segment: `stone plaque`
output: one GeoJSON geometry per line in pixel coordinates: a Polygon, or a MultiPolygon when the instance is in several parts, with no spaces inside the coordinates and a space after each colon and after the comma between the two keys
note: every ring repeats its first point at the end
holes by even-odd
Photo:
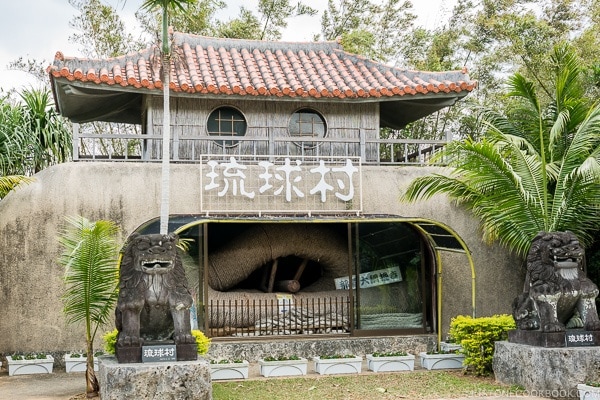
{"type": "Polygon", "coordinates": [[[176,345],[172,344],[165,344],[161,345],[142,346],[142,363],[153,362],[160,362],[177,361],[177,354],[176,345]]]}
{"type": "Polygon", "coordinates": [[[574,347],[595,346],[597,345],[596,336],[593,332],[584,331],[580,331],[572,332],[567,331],[565,335],[566,347],[574,347]]]}

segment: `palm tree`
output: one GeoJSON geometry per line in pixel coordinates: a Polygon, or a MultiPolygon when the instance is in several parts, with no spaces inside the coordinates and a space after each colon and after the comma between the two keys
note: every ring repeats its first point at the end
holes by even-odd
{"type": "Polygon", "coordinates": [[[86,335],[86,389],[87,397],[93,397],[98,395],[99,387],[94,368],[93,358],[94,354],[93,343],[99,327],[107,323],[112,314],[113,308],[118,296],[118,260],[119,248],[116,238],[119,232],[117,225],[110,221],[100,220],[93,223],[82,217],[68,217],[67,221],[68,225],[60,235],[59,241],[63,248],[63,252],[60,258],[60,263],[65,269],[64,281],[66,286],[63,297],[64,311],[68,323],[84,323],[86,335]]]}
{"type": "Polygon", "coordinates": [[[27,89],[20,94],[20,102],[13,102],[8,98],[0,99],[0,176],[17,175],[31,175],[51,165],[67,161],[71,157],[72,147],[72,138],[66,120],[60,117],[52,107],[51,93],[46,89],[27,89]]]}
{"type": "Polygon", "coordinates": [[[162,70],[163,92],[163,130],[162,153],[161,190],[160,231],[161,234],[168,234],[168,228],[169,210],[170,202],[169,196],[170,180],[169,162],[170,156],[170,112],[169,95],[170,77],[171,55],[168,31],[169,23],[169,13],[172,11],[185,11],[184,5],[193,3],[198,0],[145,0],[141,8],[150,11],[157,9],[162,9],[162,47],[161,52],[162,70]]]}
{"type": "Polygon", "coordinates": [[[8,193],[8,192],[12,190],[22,183],[30,183],[34,180],[26,176],[20,175],[11,175],[7,176],[0,176],[0,199],[4,198],[8,193]]]}
{"type": "Polygon", "coordinates": [[[469,209],[481,219],[485,239],[489,242],[496,240],[523,257],[527,252],[532,238],[540,231],[573,231],[585,245],[589,245],[600,225],[600,105],[589,106],[583,96],[583,89],[580,83],[581,67],[572,49],[567,45],[560,45],[553,50],[552,59],[554,66],[554,90],[541,92],[548,98],[545,102],[532,83],[517,73],[508,80],[510,90],[508,94],[513,101],[505,114],[488,110],[482,116],[484,134],[480,141],[469,139],[452,142],[437,157],[446,159],[453,171],[447,176],[437,174],[418,178],[411,183],[401,198],[406,201],[428,198],[438,193],[444,193],[469,209]]]}

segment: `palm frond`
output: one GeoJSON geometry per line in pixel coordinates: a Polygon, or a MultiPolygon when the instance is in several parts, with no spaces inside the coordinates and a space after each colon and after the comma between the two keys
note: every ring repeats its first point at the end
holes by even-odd
{"type": "Polygon", "coordinates": [[[91,222],[82,217],[70,217],[66,219],[69,224],[58,239],[64,250],[60,258],[60,263],[65,269],[64,281],[66,286],[63,298],[65,314],[69,323],[84,321],[90,335],[92,323],[97,325],[106,323],[110,315],[110,311],[116,300],[118,279],[118,246],[116,240],[118,228],[115,224],[109,221],[102,221],[91,222]]]}
{"type": "Polygon", "coordinates": [[[21,184],[27,184],[33,182],[34,179],[26,176],[20,175],[11,175],[7,176],[0,176],[0,199],[4,198],[9,192],[17,187],[21,184]]]}

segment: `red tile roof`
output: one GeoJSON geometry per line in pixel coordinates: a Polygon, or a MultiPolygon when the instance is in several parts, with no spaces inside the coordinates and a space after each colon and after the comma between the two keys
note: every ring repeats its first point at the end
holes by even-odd
{"type": "MultiPolygon", "coordinates": [[[[344,51],[339,44],[333,42],[295,43],[210,38],[187,34],[175,33],[171,71],[170,89],[174,92],[206,95],[265,96],[295,98],[350,99],[395,98],[406,96],[422,95],[435,97],[449,93],[462,97],[475,88],[477,82],[470,80],[466,71],[433,72],[411,71],[390,67],[344,51]]],[[[54,62],[47,68],[52,80],[88,83],[131,91],[162,90],[159,50],[154,46],[142,51],[119,57],[99,60],[65,57],[60,51],[56,54],[54,62]]]]}

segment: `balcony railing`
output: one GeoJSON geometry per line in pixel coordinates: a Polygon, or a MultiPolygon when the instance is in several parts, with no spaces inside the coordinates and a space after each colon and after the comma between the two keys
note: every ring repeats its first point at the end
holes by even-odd
{"type": "MultiPolygon", "coordinates": [[[[263,128],[261,132],[267,132],[267,136],[225,136],[189,135],[183,136],[173,135],[171,142],[171,161],[182,163],[199,163],[202,154],[219,154],[231,156],[254,156],[262,159],[266,156],[318,157],[325,160],[329,157],[361,157],[362,165],[424,165],[430,162],[431,156],[446,145],[447,140],[387,139],[374,138],[373,132],[368,133],[364,130],[337,130],[336,134],[326,138],[308,137],[292,137],[285,135],[278,135],[275,128],[263,128]]],[[[73,157],[74,161],[124,161],[159,162],[162,157],[162,135],[80,133],[78,125],[74,123],[73,157]]]]}

